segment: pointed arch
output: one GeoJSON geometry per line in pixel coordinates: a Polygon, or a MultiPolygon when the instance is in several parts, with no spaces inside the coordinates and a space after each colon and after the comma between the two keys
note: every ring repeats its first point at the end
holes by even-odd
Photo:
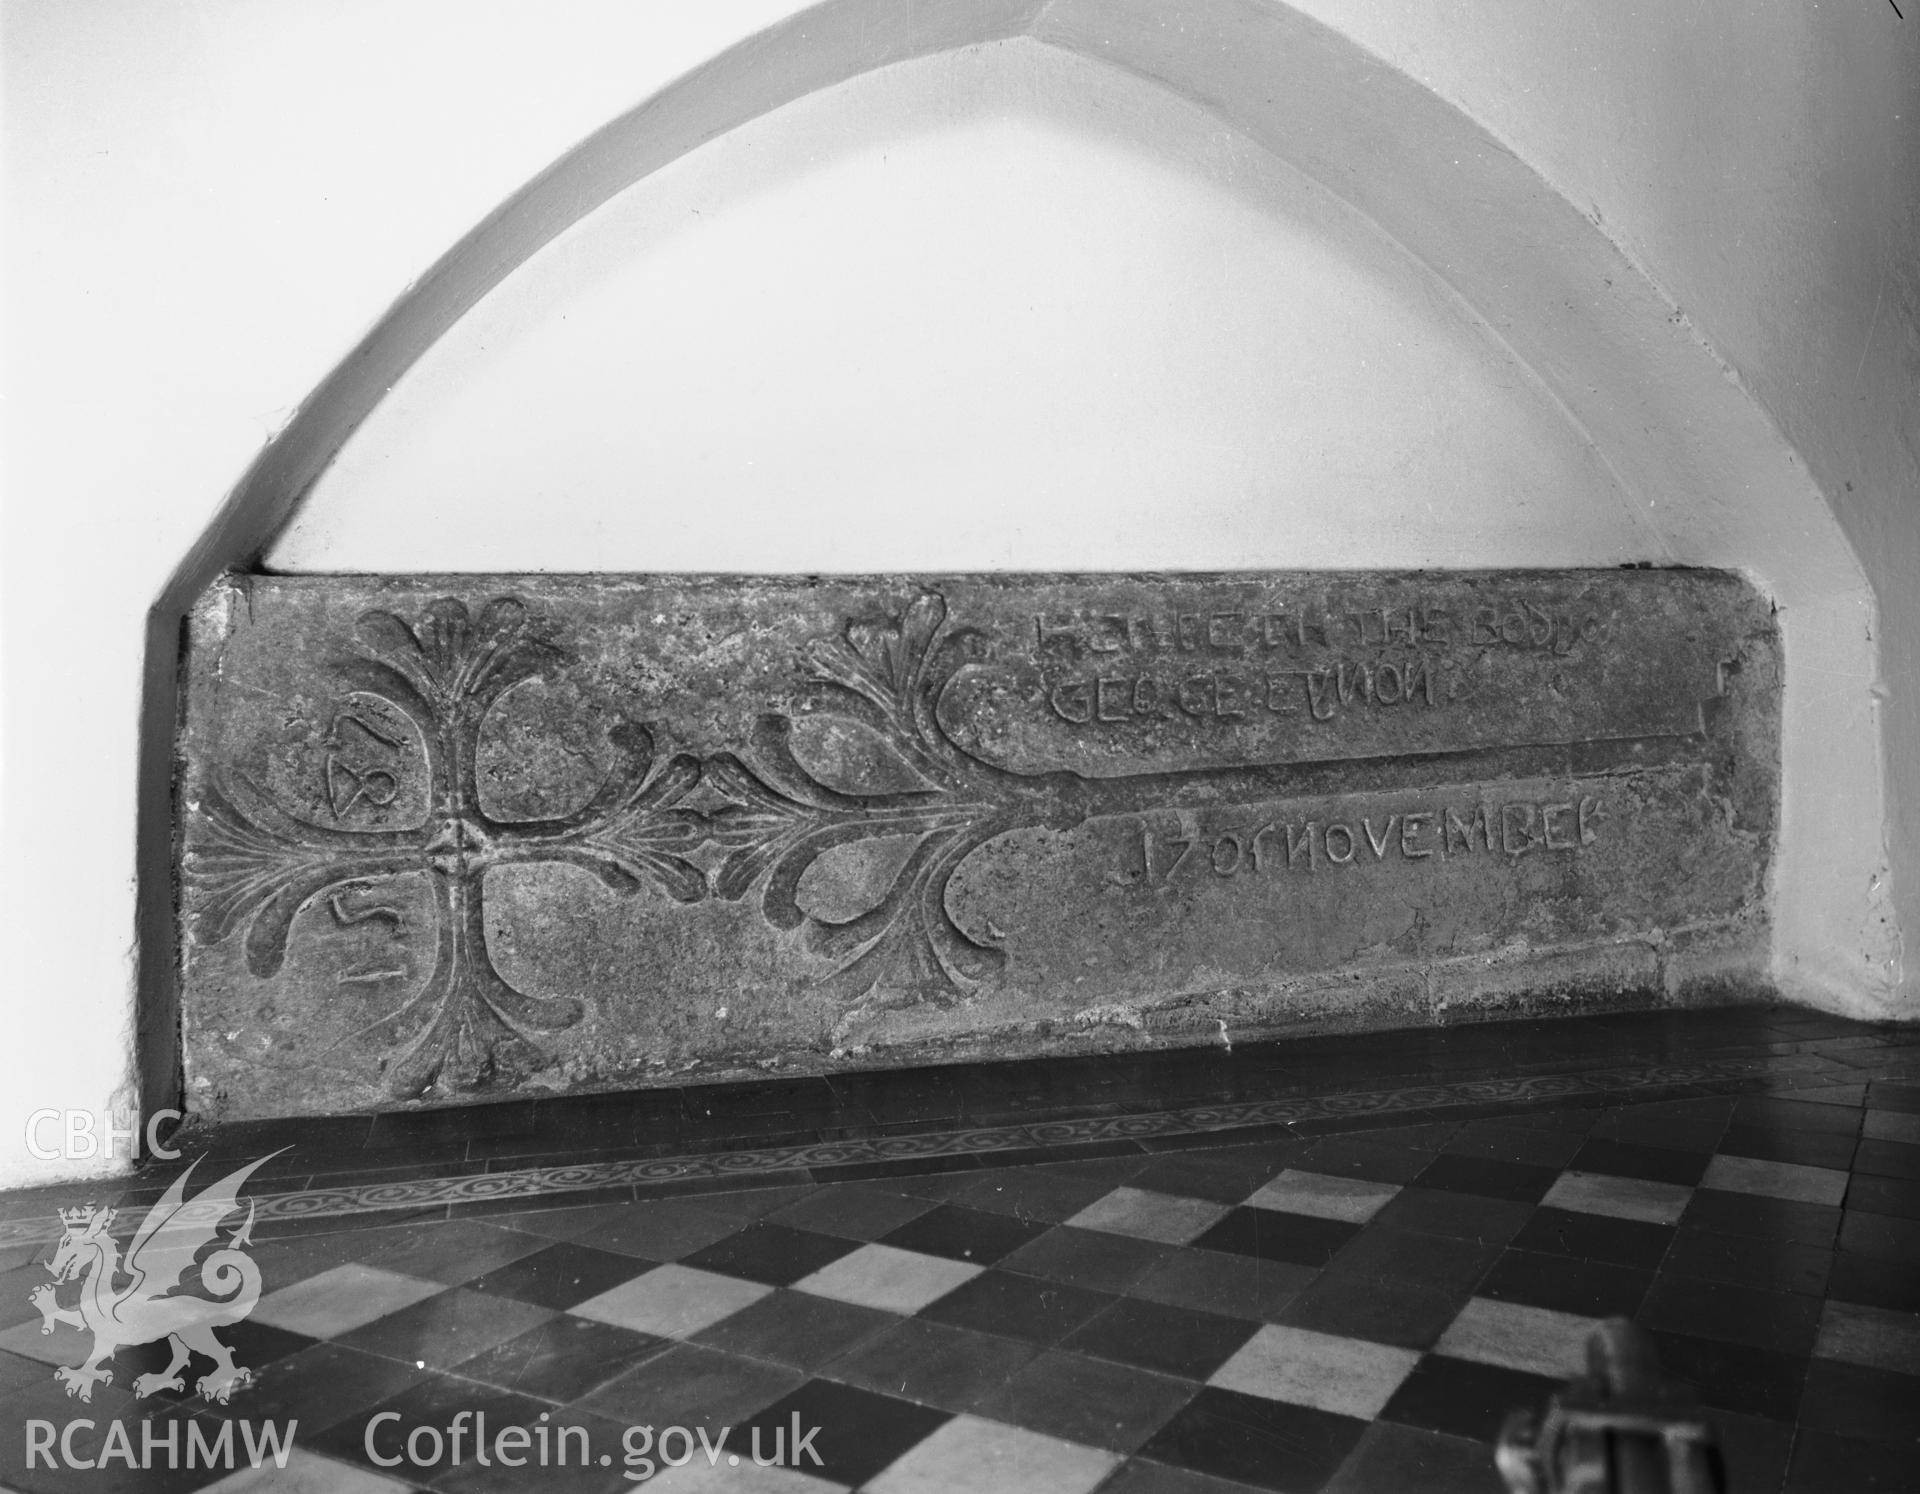
{"type": "Polygon", "coordinates": [[[1873,969],[1874,911],[1861,890],[1884,870],[1878,725],[1872,714],[1871,589],[1825,501],[1780,433],[1657,289],[1600,230],[1498,141],[1451,105],[1340,34],[1272,0],[1035,0],[825,0],[725,51],[586,138],[477,224],[400,297],[261,452],[173,575],[150,613],[141,747],[140,1064],[149,1109],[176,1088],[171,772],[182,618],[220,572],[254,566],[353,433],[411,366],[492,288],[584,215],[690,150],[786,103],[894,63],[1019,36],[1118,67],[1197,102],[1351,204],[1444,280],[1535,373],[1648,511],[1662,560],[1730,566],[1749,572],[1781,604],[1787,645],[1786,800],[1776,870],[1775,975],[1790,995],[1862,1006],[1861,949],[1873,969]]]}

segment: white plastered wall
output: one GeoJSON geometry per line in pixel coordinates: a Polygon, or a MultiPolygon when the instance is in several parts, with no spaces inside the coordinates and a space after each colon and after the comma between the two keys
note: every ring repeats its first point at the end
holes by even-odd
{"type": "MultiPolygon", "coordinates": [[[[4,902],[10,958],[0,1183],[37,1183],[90,1170],[29,1160],[20,1133],[30,1108],[103,1105],[129,1082],[134,746],[143,612],[258,447],[432,257],[571,141],[794,6],[686,3],[650,5],[210,5],[183,10],[14,3],[7,13],[8,344],[4,902]]],[[[1591,283],[1622,257],[1602,232],[1582,242],[1518,231],[1504,263],[1466,212],[1451,254],[1445,222],[1394,221],[1412,198],[1354,134],[1328,142],[1316,123],[1350,104],[1280,98],[1261,117],[1250,49],[1221,43],[1298,17],[1270,6],[1053,5],[1020,24],[1080,54],[1120,53],[1174,102],[1046,62],[1073,85],[1021,109],[985,88],[971,117],[913,125],[927,90],[895,99],[922,170],[960,168],[959,193],[988,187],[955,140],[1005,156],[1038,193],[1048,169],[1109,182],[1080,206],[1181,259],[1194,222],[1232,225],[1221,266],[1314,265],[1358,313],[1410,307],[1434,366],[1457,371],[1446,429],[1518,436],[1517,454],[1460,441],[1442,483],[1551,473],[1553,492],[1590,498],[1569,534],[1547,526],[1540,564],[1617,553],[1745,566],[1781,597],[1792,657],[1781,977],[1795,993],[1856,1010],[1887,1009],[1900,980],[1888,927],[1869,590],[1776,420],[1812,450],[1861,417],[1805,390],[1761,407],[1742,386],[1784,377],[1778,328],[1744,344],[1721,401],[1702,397],[1685,358],[1712,360],[1713,322],[1673,322],[1686,353],[1631,331],[1609,352],[1617,378],[1583,390],[1585,323],[1642,329],[1674,311],[1648,281],[1631,276],[1613,307],[1591,283]],[[1238,113],[1217,154],[1178,146],[1198,128],[1190,106],[1238,113]],[[1538,311],[1555,275],[1582,298],[1560,328],[1538,311]],[[1339,181],[1355,212],[1300,191],[1299,173],[1339,181]],[[1137,112],[1116,124],[1083,113],[1103,86],[1137,112]],[[1634,496],[1675,497],[1649,537],[1634,496]],[[1474,378],[1497,382],[1506,370],[1512,399],[1474,404],[1474,378]],[[1186,204],[1178,224],[1154,219],[1155,201],[1186,204]]],[[[1313,8],[1487,123],[1552,186],[1611,225],[1690,185],[1592,169],[1581,135],[1618,149],[1646,83],[1623,45],[1559,58],[1488,11],[1457,7],[1447,36],[1415,6],[1324,4],[1313,8]],[[1510,84],[1516,61],[1536,70],[1538,96],[1510,84]]],[[[1271,521],[1277,504],[1312,518],[1322,488],[1276,476],[1277,461],[1225,463],[1226,442],[1263,434],[1238,381],[1224,406],[1194,399],[1184,411],[1197,465],[1146,469],[1099,565],[1148,532],[1147,479],[1199,473],[1183,495],[1212,506],[1205,524],[1174,527],[1195,555],[1241,520],[1265,548],[1222,564],[1339,563],[1339,541],[1307,551],[1271,521]]],[[[1090,500],[1075,483],[1126,390],[1088,388],[1074,444],[1061,447],[1031,410],[978,398],[961,416],[1026,415],[1002,463],[939,479],[1061,545],[1090,500]],[[1042,502],[986,480],[1013,471],[1047,479],[1042,502]]],[[[860,163],[879,139],[854,137],[822,166],[704,190],[737,219],[785,206],[804,220],[807,180],[884,219],[900,210],[860,163]]],[[[1742,333],[1784,274],[1826,275],[1817,237],[1787,235],[1734,256],[1708,301],[1742,333]]],[[[1768,150],[1794,167],[1860,151],[1899,88],[1849,94],[1853,136],[1805,116],[1768,150]]],[[[1879,569],[1913,550],[1898,435],[1868,453],[1882,489],[1856,502],[1891,540],[1879,569]]],[[[351,565],[352,447],[328,519],[316,504],[285,556],[351,565]]],[[[1908,376],[1916,307],[1896,285],[1889,332],[1864,339],[1860,378],[1880,390],[1908,376]]],[[[1234,326],[1221,331],[1242,372],[1297,425],[1312,423],[1291,371],[1234,326]]],[[[361,493],[431,450],[432,426],[459,403],[441,399],[382,450],[368,427],[361,493]]],[[[1702,258],[1698,240],[1649,213],[1652,229],[1626,245],[1655,281],[1702,258]]],[[[1807,347],[1826,347],[1828,313],[1866,320],[1850,274],[1833,284],[1833,307],[1768,304],[1807,347]]],[[[1126,329],[1135,307],[1101,321],[1093,291],[1138,271],[1112,257],[1060,333],[1126,329]]],[[[1649,21],[1568,0],[1548,8],[1605,40],[1649,21]]],[[[1070,338],[1039,347],[1027,375],[1083,373],[1100,362],[1070,338]]],[[[1737,77],[1676,79],[1701,108],[1739,112],[1737,77]]],[[[1877,179],[1852,205],[1875,223],[1899,223],[1912,205],[1877,179]]],[[[1460,166],[1458,202],[1514,165],[1496,149],[1460,166]]],[[[1391,472],[1392,443],[1368,448],[1349,499],[1391,472]]],[[[728,480],[742,501],[774,503],[780,486],[734,470],[728,480]]],[[[593,567],[675,564],[672,553],[606,550],[593,567]]],[[[592,285],[561,276],[524,304],[555,306],[592,285]]],[[[1809,66],[1808,89],[1865,46],[1821,33],[1841,62],[1809,66]]],[[[1432,562],[1498,562],[1470,545],[1427,545],[1432,562]]],[[[1236,303],[1223,279],[1219,304],[1286,310],[1263,284],[1236,303]]],[[[1005,543],[990,564],[1072,564],[1005,543]]],[[[1362,390],[1352,421],[1396,389],[1390,373],[1362,390]]],[[[658,257],[696,240],[681,227],[641,247],[658,257]]],[[[1339,86],[1399,88],[1406,76],[1387,69],[1339,86]]],[[[1326,354],[1327,325],[1300,324],[1301,347],[1326,354]]],[[[683,523],[674,553],[693,565],[700,534],[683,523]]],[[[1479,544],[1496,545],[1525,526],[1481,525],[1479,544]]],[[[688,160],[681,188],[699,197],[701,163],[688,160]]],[[[961,328],[976,359],[992,326],[961,328]]],[[[479,378],[510,387],[512,357],[479,378]]],[[[810,480],[849,469],[829,452],[810,480]]],[[[945,449],[978,452],[961,424],[945,449]]],[[[1081,223],[1052,230],[1085,250],[1081,223]]],[[[923,214],[942,205],[920,178],[923,214]]],[[[831,231],[814,248],[831,271],[831,231]]]]}
{"type": "Polygon", "coordinates": [[[795,101],[667,165],[563,233],[453,326],[374,409],[265,557],[288,571],[868,571],[1572,565],[1669,558],[1660,525],[1533,375],[1440,278],[1339,199],[1191,100],[1086,58],[1021,37],[902,63],[795,101]]]}

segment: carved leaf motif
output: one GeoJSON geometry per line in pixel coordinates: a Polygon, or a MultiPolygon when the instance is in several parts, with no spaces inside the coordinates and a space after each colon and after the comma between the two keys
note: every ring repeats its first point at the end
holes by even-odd
{"type": "Polygon", "coordinates": [[[902,997],[946,1004],[1005,962],[1000,951],[970,938],[953,920],[944,901],[951,874],[972,850],[1005,827],[1005,780],[953,748],[939,729],[935,709],[940,691],[978,639],[971,633],[943,636],[946,606],[936,593],[917,597],[896,617],[852,621],[841,638],[817,645],[813,656],[825,682],[843,691],[824,708],[889,754],[888,761],[920,788],[858,793],[850,783],[826,784],[793,751],[794,722],[783,716],[763,716],[754,733],[752,768],[730,753],[707,760],[708,780],[731,804],[709,816],[713,838],[732,848],[715,877],[715,896],[735,901],[758,886],[762,914],[775,929],[803,931],[807,948],[837,964],[823,989],[855,1000],[878,988],[902,997]],[[797,900],[801,880],[825,853],[866,840],[905,835],[919,837],[882,897],[864,913],[839,923],[811,917],[797,900]]]}
{"type": "Polygon", "coordinates": [[[265,979],[281,969],[293,919],[308,902],[331,888],[370,878],[419,870],[419,835],[414,832],[345,832],[313,824],[285,812],[246,777],[235,775],[206,789],[203,806],[204,830],[189,841],[185,861],[204,891],[199,915],[211,942],[220,942],[246,923],[245,953],[250,972],[265,979]]]}
{"type": "Polygon", "coordinates": [[[678,804],[700,779],[699,760],[681,754],[653,773],[653,741],[644,727],[630,723],[614,732],[615,764],[589,801],[568,815],[537,821],[499,821],[484,813],[473,776],[482,726],[491,707],[513,686],[552,670],[566,656],[534,631],[525,607],[515,598],[493,598],[474,616],[459,598],[439,598],[428,605],[417,628],[392,611],[372,610],[358,618],[357,635],[368,652],[334,662],[334,676],[347,691],[378,697],[410,718],[420,732],[432,785],[429,822],[401,832],[317,826],[289,813],[239,774],[207,787],[185,862],[203,893],[199,915],[210,942],[220,942],[244,924],[247,968],[264,979],[282,968],[293,920],[305,905],[332,888],[398,874],[428,875],[435,891],[435,966],[423,985],[394,1010],[352,1036],[386,1042],[388,1086],[400,1095],[486,1086],[539,1060],[537,1034],[560,1030],[581,1019],[579,1001],[520,992],[499,973],[488,950],[484,912],[486,872],[492,865],[541,862],[580,865],[611,890],[628,895],[652,885],[679,903],[704,899],[707,879],[687,855],[707,838],[705,817],[678,804]]]}
{"type": "Polygon", "coordinates": [[[944,787],[898,745],[869,723],[853,715],[823,712],[793,722],[790,740],[797,760],[804,761],[809,776],[839,793],[858,796],[940,792],[944,787]]]}

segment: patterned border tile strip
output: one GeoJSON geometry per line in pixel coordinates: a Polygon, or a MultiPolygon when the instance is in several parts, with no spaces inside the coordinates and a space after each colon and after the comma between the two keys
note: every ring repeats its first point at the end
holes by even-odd
{"type": "MultiPolygon", "coordinates": [[[[420,1176],[389,1181],[255,1195],[256,1217],[261,1224],[429,1207],[493,1203],[684,1181],[808,1171],[851,1164],[1003,1154],[1169,1136],[1238,1131],[1259,1126],[1369,1117],[1463,1106],[1542,1102],[1583,1095],[1606,1096],[1628,1091],[1665,1090],[1735,1080],[1777,1071],[1781,1061],[1771,1056],[1479,1080],[1387,1090],[1348,1092],[1114,1116],[875,1137],[664,1158],[598,1161],[449,1176],[420,1176]]],[[[0,1247],[51,1242],[60,1236],[59,1220],[51,1215],[0,1221],[0,1247]]],[[[130,1215],[123,1222],[129,1234],[138,1220],[130,1215]]]]}

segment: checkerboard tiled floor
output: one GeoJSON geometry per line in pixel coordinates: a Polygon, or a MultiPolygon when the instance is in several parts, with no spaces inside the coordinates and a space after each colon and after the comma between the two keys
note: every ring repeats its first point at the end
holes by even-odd
{"type": "Polygon", "coordinates": [[[713,1463],[701,1449],[649,1485],[664,1490],[1215,1494],[1254,1490],[1499,1490],[1489,1444],[1508,1409],[1542,1400],[1577,1364],[1590,1326],[1621,1313],[1653,1330],[1670,1373],[1696,1385],[1720,1426],[1735,1491],[1920,1489],[1920,1081],[1870,1079],[1759,1093],[1528,1108],[1463,1120],[1098,1158],[404,1223],[344,1220],[256,1244],[268,1295],[227,1337],[260,1378],[226,1404],[134,1402],[126,1387],[164,1355],[127,1351],[85,1415],[298,1419],[297,1452],[276,1486],[253,1474],[23,1468],[18,1425],[76,1415],[47,1366],[81,1357],[69,1329],[44,1337],[26,1295],[46,1274],[30,1260],[0,1277],[0,1397],[9,1407],[0,1482],[21,1489],[623,1489],[626,1428],[732,1429],[713,1463]],[[593,1458],[545,1468],[372,1462],[366,1428],[387,1457],[415,1427],[446,1429],[457,1411],[485,1412],[489,1427],[584,1428],[593,1458]],[[796,1427],[820,1427],[800,1471],[753,1465],[796,1427]]]}

